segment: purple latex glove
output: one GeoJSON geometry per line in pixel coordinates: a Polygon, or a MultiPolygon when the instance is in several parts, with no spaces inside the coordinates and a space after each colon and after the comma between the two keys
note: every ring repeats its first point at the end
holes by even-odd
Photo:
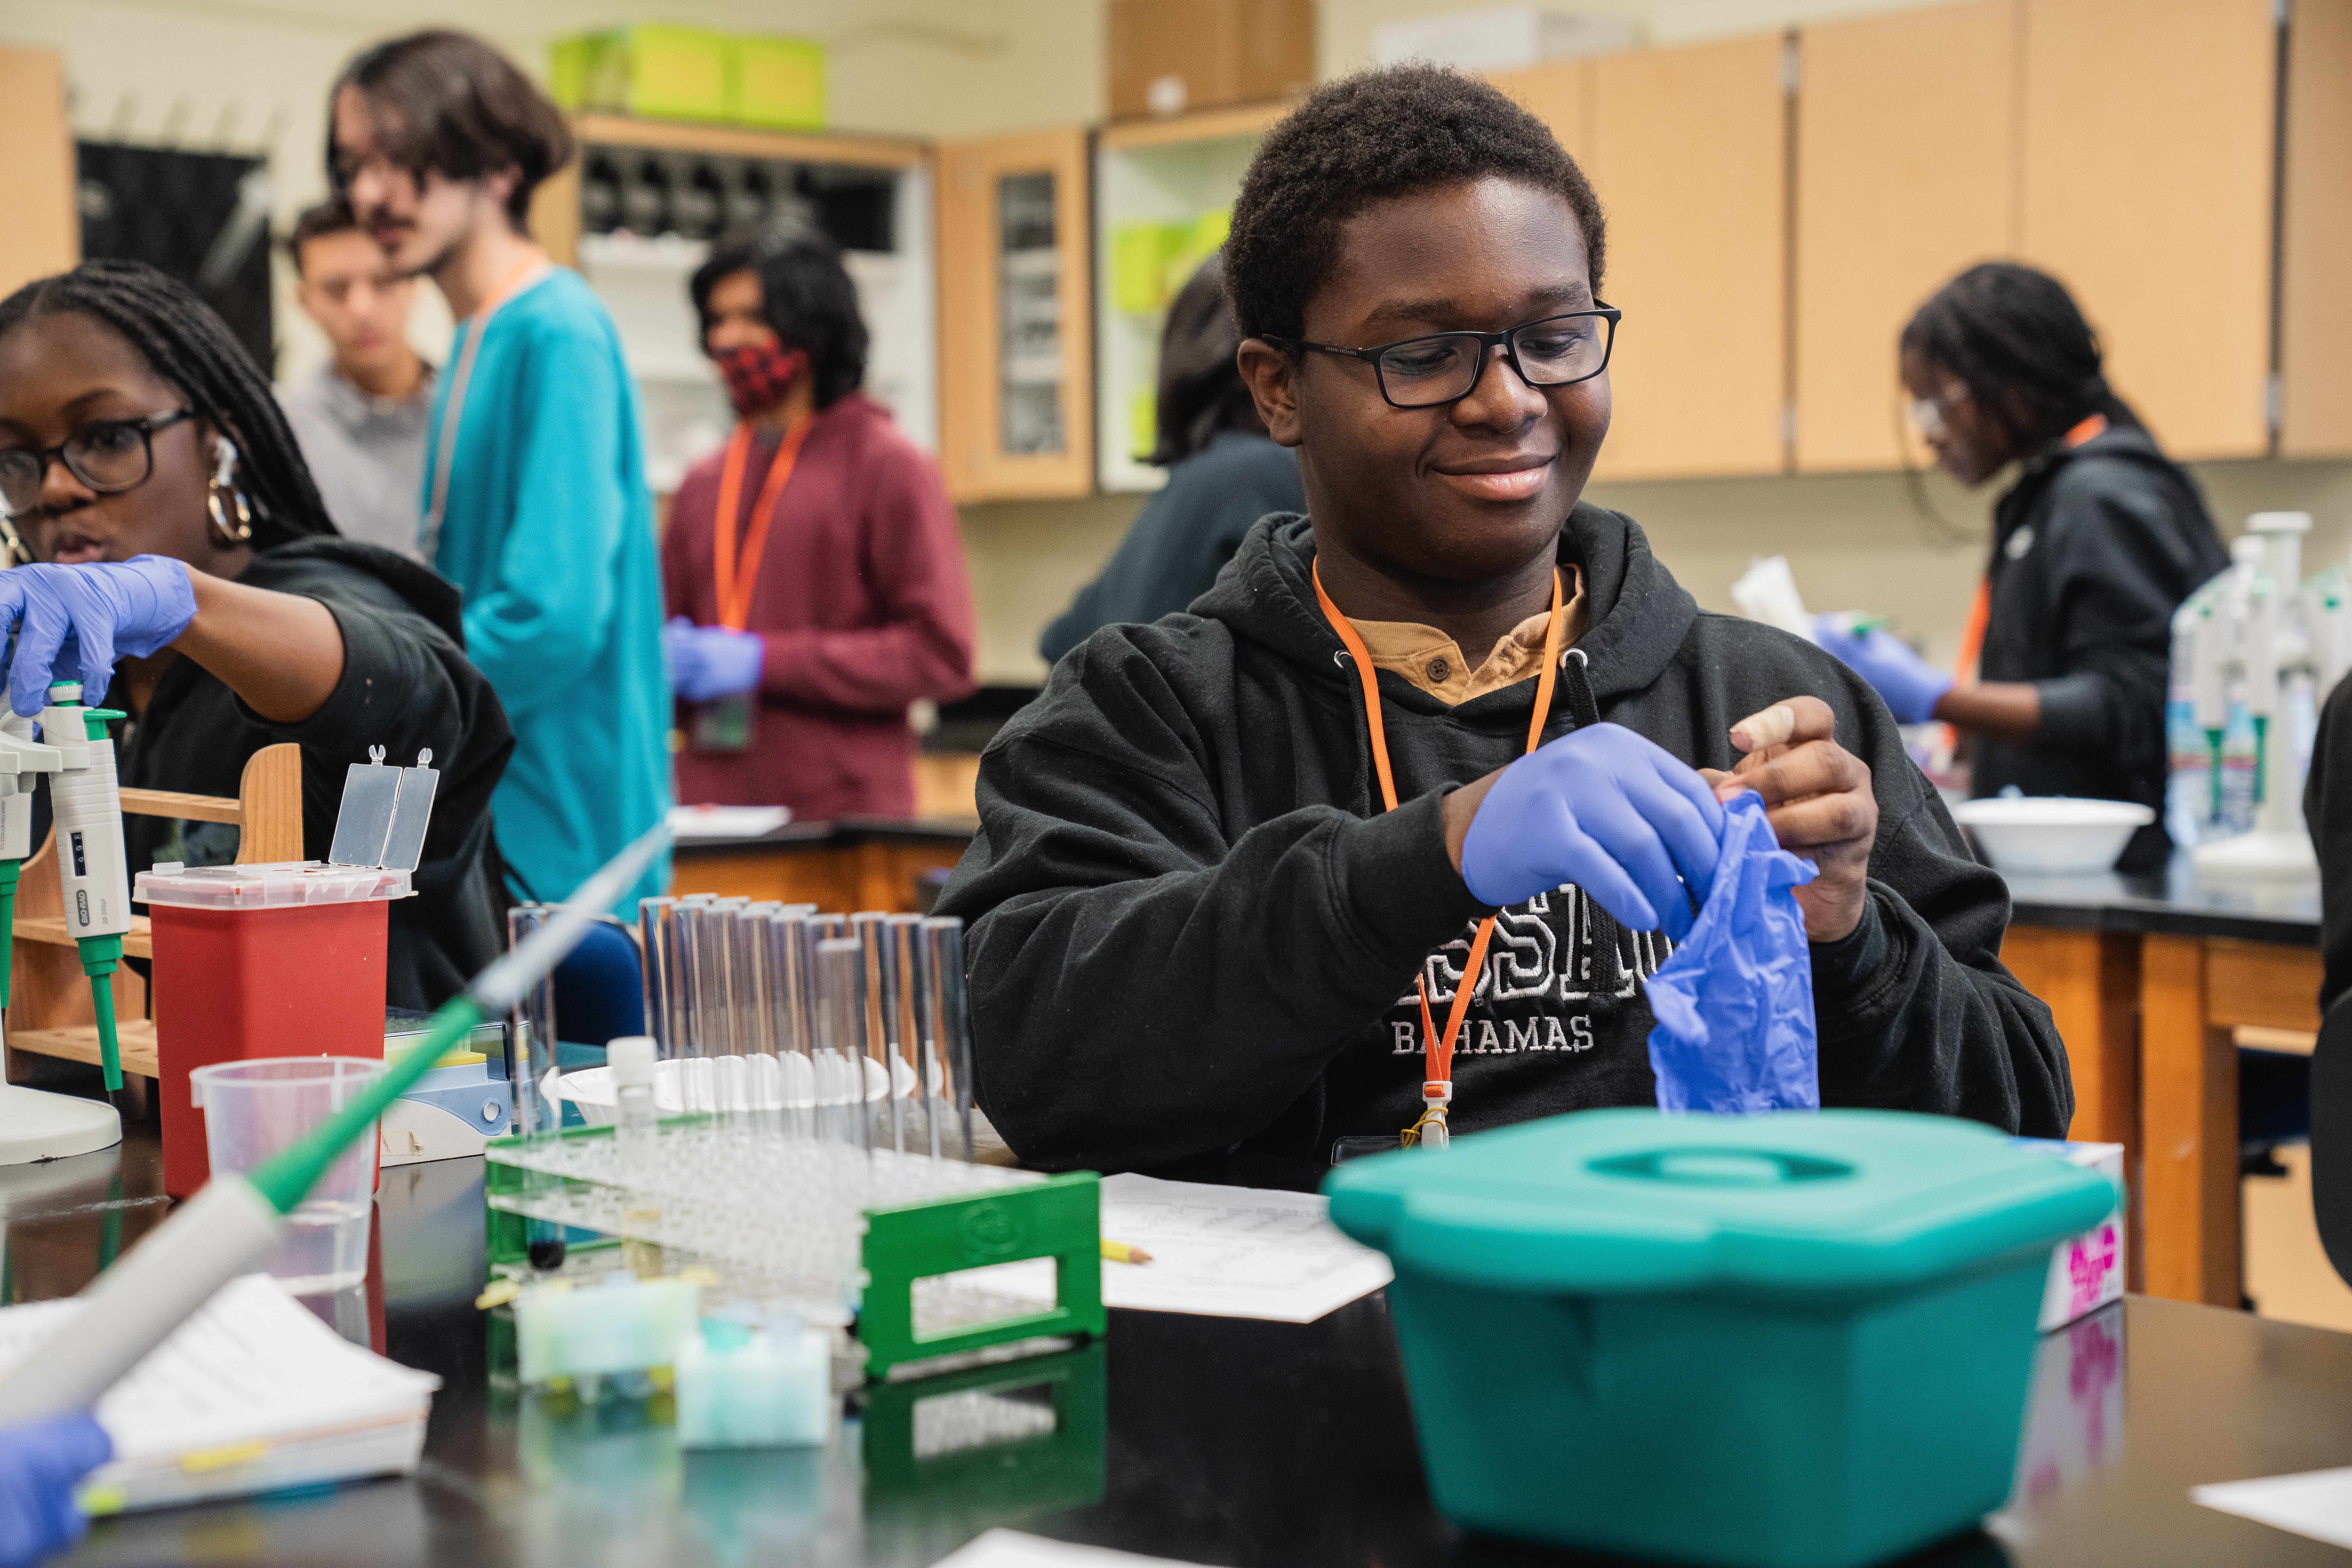
{"type": "Polygon", "coordinates": [[[664,628],[664,647],[674,691],[687,702],[701,702],[753,690],[758,687],[764,668],[764,639],[758,634],[715,626],[698,626],[684,616],[673,617],[664,628]]]}
{"type": "Polygon", "coordinates": [[[87,1528],[87,1521],[72,1498],[72,1489],[86,1475],[113,1456],[112,1441],[90,1414],[84,1412],[0,1430],[0,1568],[26,1568],[78,1542],[87,1528]]]}
{"type": "Polygon", "coordinates": [[[1646,739],[1621,726],[1601,722],[1549,742],[1506,768],[1481,802],[1465,837],[1461,864],[1466,886],[1482,902],[1503,907],[1566,883],[1575,883],[1621,923],[1640,931],[1664,928],[1678,942],[1693,924],[1685,884],[1704,898],[1712,883],[1724,819],[1722,807],[1698,773],[1646,739]]]}
{"type": "Polygon", "coordinates": [[[1881,627],[1861,632],[1847,630],[1841,616],[1823,615],[1814,617],[1816,642],[1868,681],[1878,692],[1900,724],[1914,724],[1931,721],[1937,701],[1956,684],[1954,677],[1927,663],[1907,645],[1881,627]]]}
{"type": "Polygon", "coordinates": [[[16,630],[16,645],[8,677],[10,705],[18,716],[32,717],[46,704],[47,689],[59,673],[54,668],[69,637],[79,649],[75,667],[63,676],[81,681],[83,703],[99,707],[110,685],[117,657],[152,655],[177,638],[194,618],[195,603],[188,568],[177,559],[144,553],[121,563],[31,564],[0,572],[0,620],[16,630]]]}

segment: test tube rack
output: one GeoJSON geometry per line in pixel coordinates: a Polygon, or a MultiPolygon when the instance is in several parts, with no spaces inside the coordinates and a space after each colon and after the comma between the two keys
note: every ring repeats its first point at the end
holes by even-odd
{"type": "Polygon", "coordinates": [[[1100,1336],[1107,1326],[1100,1289],[1098,1177],[1089,1173],[1048,1175],[899,1152],[761,1136],[706,1114],[662,1121],[653,1159],[623,1148],[611,1126],[495,1141],[485,1150],[489,1259],[501,1272],[529,1273],[528,1222],[536,1219],[662,1248],[666,1268],[688,1260],[714,1270],[730,1293],[808,1304],[818,1311],[853,1309],[868,1378],[884,1377],[896,1366],[1043,1337],[1100,1336]],[[954,1279],[967,1271],[1042,1258],[1055,1261],[1055,1299],[1048,1305],[990,1291],[983,1283],[954,1279]]]}

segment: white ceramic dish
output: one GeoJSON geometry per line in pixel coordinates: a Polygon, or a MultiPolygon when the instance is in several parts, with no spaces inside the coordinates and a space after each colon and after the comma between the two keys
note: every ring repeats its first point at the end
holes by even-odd
{"type": "Polygon", "coordinates": [[[2151,807],[2134,803],[2071,797],[2004,796],[1967,801],[1952,808],[1955,819],[1970,830],[1997,870],[2021,875],[2068,875],[2110,870],[2134,832],[2156,818],[2151,807]]]}

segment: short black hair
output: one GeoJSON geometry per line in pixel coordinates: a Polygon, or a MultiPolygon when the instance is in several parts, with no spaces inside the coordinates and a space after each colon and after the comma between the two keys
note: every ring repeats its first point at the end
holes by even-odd
{"type": "Polygon", "coordinates": [[[816,405],[825,408],[863,384],[869,337],[839,246],[823,234],[793,218],[777,218],[722,234],[690,279],[689,289],[703,333],[711,325],[708,300],[719,281],[735,273],[751,271],[761,281],[762,315],[782,343],[807,353],[814,375],[816,405]]]}
{"type": "Polygon", "coordinates": [[[356,88],[371,107],[378,141],[395,163],[419,178],[429,170],[453,180],[474,180],[513,168],[520,176],[508,202],[508,214],[518,231],[526,231],[530,196],[539,184],[571,160],[575,143],[562,114],[503,54],[480,38],[455,30],[430,29],[376,44],[352,58],[331,90],[326,160],[331,190],[346,193],[349,180],[335,153],[331,104],[345,87],[356,88]]]}
{"type": "Polygon", "coordinates": [[[1488,83],[1446,68],[1408,63],[1359,73],[1319,87],[1266,135],[1244,178],[1225,248],[1225,288],[1244,337],[1302,337],[1306,306],[1336,265],[1341,224],[1375,202],[1491,176],[1519,182],[1558,194],[1570,205],[1583,235],[1596,297],[1602,283],[1605,233],[1603,214],[1590,182],[1542,121],[1488,83]]]}
{"type": "Polygon", "coordinates": [[[101,258],[26,285],[0,301],[0,338],[36,317],[79,311],[103,323],[125,339],[162,379],[175,386],[200,419],[235,443],[238,456],[234,478],[252,509],[252,542],[257,550],[337,531],[268,380],[217,313],[187,286],[143,262],[101,258]]]}
{"type": "Polygon", "coordinates": [[[2112,391],[2105,377],[2098,337],[2063,283],[2046,272],[2014,262],[1986,262],[1971,267],[1948,282],[1918,308],[1900,335],[1900,349],[1956,377],[1968,390],[1971,400],[2002,426],[2022,454],[2046,444],[2094,414],[2104,415],[2112,426],[2143,428],[2134,410],[2112,391]]]}
{"type": "Polygon", "coordinates": [[[1235,361],[1241,337],[1223,290],[1222,251],[1206,258],[1171,304],[1161,340],[1155,411],[1157,445],[1144,461],[1168,468],[1206,448],[1219,431],[1231,430],[1266,434],[1235,361]]]}
{"type": "Polygon", "coordinates": [[[286,242],[286,249],[299,278],[302,270],[302,248],[310,240],[359,229],[357,220],[347,202],[340,197],[331,197],[310,206],[299,215],[286,242]]]}

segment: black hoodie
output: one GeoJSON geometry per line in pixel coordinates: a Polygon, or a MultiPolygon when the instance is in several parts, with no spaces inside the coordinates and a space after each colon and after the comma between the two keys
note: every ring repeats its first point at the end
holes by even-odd
{"type": "MultiPolygon", "coordinates": [[[[416,896],[391,905],[385,989],[389,1006],[426,1010],[446,1001],[505,946],[490,871],[490,795],[515,742],[499,698],[464,653],[459,590],[428,569],[380,546],[333,537],[306,538],[259,552],[238,580],[246,585],[315,599],[335,616],[346,650],[341,679],[320,711],[298,724],[274,724],[248,708],[221,681],[184,657],[171,662],[121,748],[121,783],[127,786],[235,797],[247,760],[264,746],[289,742],[301,745],[305,857],[326,858],[349,764],[367,761],[369,746],[384,746],[387,764],[414,765],[426,748],[439,774],[429,830],[413,882],[416,896]]],[[[134,874],[162,858],[217,864],[235,858],[236,828],[146,816],[124,817],[126,845],[134,874]]]]}
{"type": "MultiPolygon", "coordinates": [[[[1381,813],[1359,686],[1309,585],[1312,531],[1302,516],[1267,517],[1192,613],[1099,631],[1059,664],[1045,694],[1009,723],[984,753],[978,784],[982,827],[938,907],[968,921],[977,1096],[1005,1140],[1027,1163],[1311,1184],[1341,1136],[1393,1136],[1420,1112],[1419,972],[1441,1020],[1482,907],[1450,864],[1441,827],[1441,795],[1521,755],[1537,682],[1530,679],[1451,708],[1387,672],[1380,679],[1401,807],[1381,813]]],[[[1953,1113],[2040,1136],[2063,1136],[2072,1112],[2065,1057],[2048,1014],[1997,962],[2009,904],[2000,879],[1974,861],[1872,689],[1828,654],[1762,625],[1699,612],[1627,518],[1585,503],[1567,520],[1559,556],[1581,567],[1590,607],[1588,681],[1568,659],[1547,736],[1602,718],[1633,728],[1693,764],[1731,767],[1730,724],[1790,695],[1815,693],[1835,710],[1839,739],[1872,767],[1880,816],[1868,908],[1854,934],[1812,952],[1823,1103],[1953,1113]]],[[[1453,1126],[1462,1132],[1579,1108],[1654,1104],[1643,975],[1666,955],[1665,939],[1622,931],[1570,886],[1504,911],[1455,1054],[1453,1126]]]]}
{"type": "Polygon", "coordinates": [[[2138,802],[2156,809],[2157,820],[2136,835],[2122,861],[2124,869],[2160,869],[2170,843],[2162,825],[2168,763],[2165,721],[2173,614],[2190,592],[2226,567],[2229,558],[2195,482],[2140,430],[2118,427],[2034,458],[1998,504],[1988,574],[1990,610],[1979,662],[1981,679],[2032,683],[2039,693],[2041,718],[2032,742],[2019,744],[1979,735],[1971,739],[1972,791],[1990,796],[2012,784],[2025,795],[2061,795],[2138,802]]]}

